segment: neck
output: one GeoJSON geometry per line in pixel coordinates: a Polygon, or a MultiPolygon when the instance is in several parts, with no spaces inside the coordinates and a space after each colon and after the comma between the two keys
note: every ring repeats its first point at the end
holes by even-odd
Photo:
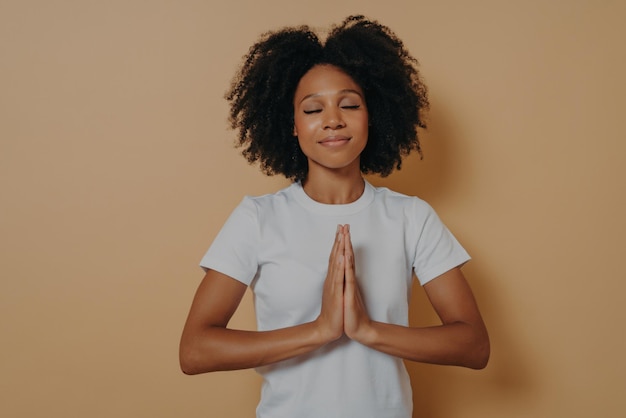
{"type": "Polygon", "coordinates": [[[333,171],[309,172],[306,178],[302,181],[303,189],[308,196],[319,203],[330,204],[347,204],[356,201],[364,193],[365,183],[360,171],[349,170],[351,171],[344,173],[333,171]]]}

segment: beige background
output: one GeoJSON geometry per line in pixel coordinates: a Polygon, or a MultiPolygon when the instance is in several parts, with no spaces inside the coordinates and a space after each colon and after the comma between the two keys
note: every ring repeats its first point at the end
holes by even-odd
{"type": "MultiPolygon", "coordinates": [[[[178,370],[177,342],[195,288],[202,275],[196,264],[227,216],[244,194],[262,194],[286,185],[281,178],[264,178],[232,149],[233,132],[227,130],[224,93],[242,55],[263,30],[302,23],[324,28],[351,13],[364,13],[392,27],[419,60],[432,97],[431,129],[424,137],[425,160],[408,159],[402,171],[386,179],[370,180],[428,200],[475,258],[464,270],[476,292],[492,337],[492,360],[485,371],[409,364],[415,395],[415,416],[435,418],[568,417],[622,417],[626,412],[626,348],[623,268],[626,202],[624,189],[626,142],[623,123],[626,109],[626,7],[623,1],[356,1],[319,0],[315,2],[275,1],[56,1],[0,0],[0,415],[4,417],[252,417],[257,400],[259,380],[252,370],[187,377],[178,370]]],[[[412,320],[415,325],[432,323],[434,317],[419,288],[412,320]]],[[[236,326],[253,327],[250,295],[235,318],[236,326]]]]}

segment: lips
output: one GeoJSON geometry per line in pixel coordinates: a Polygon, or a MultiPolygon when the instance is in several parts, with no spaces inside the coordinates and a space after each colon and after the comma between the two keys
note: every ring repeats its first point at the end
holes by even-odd
{"type": "Polygon", "coordinates": [[[336,136],[329,136],[317,142],[319,143],[319,144],[327,146],[339,146],[345,144],[352,138],[344,136],[338,135],[336,136]]]}

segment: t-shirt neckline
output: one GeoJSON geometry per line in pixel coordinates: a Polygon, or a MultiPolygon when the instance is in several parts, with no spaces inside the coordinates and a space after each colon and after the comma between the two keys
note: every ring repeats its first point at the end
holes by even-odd
{"type": "Polygon", "coordinates": [[[317,202],[307,195],[302,186],[301,182],[294,182],[291,187],[293,191],[294,196],[298,203],[308,210],[320,215],[324,215],[337,216],[353,214],[359,212],[370,204],[374,199],[374,187],[366,180],[364,180],[365,185],[363,193],[358,199],[353,202],[345,204],[328,204],[317,202]]]}

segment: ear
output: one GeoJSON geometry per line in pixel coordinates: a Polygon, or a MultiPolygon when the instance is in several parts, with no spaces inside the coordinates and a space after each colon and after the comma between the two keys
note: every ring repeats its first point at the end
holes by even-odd
{"type": "Polygon", "coordinates": [[[297,131],[295,125],[294,125],[292,134],[293,134],[294,137],[297,137],[298,136],[297,131]]]}

